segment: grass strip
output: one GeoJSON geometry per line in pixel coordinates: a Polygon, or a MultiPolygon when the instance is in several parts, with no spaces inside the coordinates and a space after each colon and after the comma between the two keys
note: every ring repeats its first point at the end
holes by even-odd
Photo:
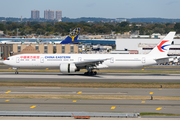
{"type": "Polygon", "coordinates": [[[176,114],[172,114],[162,113],[140,113],[140,116],[180,116],[180,115],[176,114]]]}
{"type": "Polygon", "coordinates": [[[180,88],[180,83],[163,83],[153,82],[155,83],[147,82],[115,82],[58,82],[40,81],[0,81],[0,87],[11,87],[15,86],[36,87],[75,87],[92,88],[160,88],[162,84],[162,89],[164,88],[180,88]]]}
{"type": "MultiPolygon", "coordinates": [[[[175,114],[161,113],[140,113],[140,116],[180,116],[179,114],[175,114]]],[[[103,113],[125,113],[127,112],[113,111],[100,112],[98,111],[91,111],[89,112],[103,113]]],[[[130,113],[131,113],[131,112],[130,111],[130,113]]]]}
{"type": "MultiPolygon", "coordinates": [[[[0,98],[4,98],[13,99],[11,98],[18,99],[78,99],[76,100],[81,99],[93,99],[98,100],[96,99],[109,100],[119,99],[138,100],[149,100],[152,98],[149,96],[138,96],[134,95],[136,96],[130,95],[44,95],[28,94],[29,95],[25,94],[1,94],[0,98]]],[[[178,97],[166,96],[153,96],[153,99],[156,100],[180,100],[180,99],[179,95],[178,97]]]]}

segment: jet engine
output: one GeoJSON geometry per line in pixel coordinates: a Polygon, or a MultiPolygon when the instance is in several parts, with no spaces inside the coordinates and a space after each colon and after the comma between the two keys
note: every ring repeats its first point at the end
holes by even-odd
{"type": "Polygon", "coordinates": [[[72,73],[77,71],[77,68],[75,64],[71,63],[62,63],[64,64],[60,64],[60,72],[65,73],[72,73]]]}

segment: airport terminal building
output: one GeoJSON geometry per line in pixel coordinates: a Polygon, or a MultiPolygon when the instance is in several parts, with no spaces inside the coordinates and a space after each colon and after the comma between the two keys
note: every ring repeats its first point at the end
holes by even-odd
{"type": "Polygon", "coordinates": [[[79,46],[75,44],[63,44],[65,45],[59,44],[0,44],[1,55],[1,59],[5,59],[11,55],[21,54],[26,53],[38,53],[43,54],[45,53],[52,54],[71,53],[79,53],[79,46]],[[32,47],[29,47],[30,46],[32,47]]]}

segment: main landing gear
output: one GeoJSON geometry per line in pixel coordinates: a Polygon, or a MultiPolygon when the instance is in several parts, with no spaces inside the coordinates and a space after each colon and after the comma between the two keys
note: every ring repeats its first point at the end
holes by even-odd
{"type": "Polygon", "coordinates": [[[87,75],[92,76],[97,74],[97,72],[95,71],[87,71],[89,72],[85,72],[84,75],[87,75]]]}

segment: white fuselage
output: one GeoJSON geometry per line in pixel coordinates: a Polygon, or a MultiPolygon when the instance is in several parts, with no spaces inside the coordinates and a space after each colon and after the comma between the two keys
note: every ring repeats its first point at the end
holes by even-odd
{"type": "Polygon", "coordinates": [[[157,64],[157,63],[152,56],[148,55],[134,54],[128,54],[124,55],[120,54],[21,54],[13,56],[12,56],[8,58],[10,60],[6,60],[5,59],[4,64],[14,67],[19,68],[34,68],[38,67],[47,68],[59,68],[60,64],[65,63],[72,63],[84,61],[102,59],[107,59],[100,65],[96,67],[99,68],[103,68],[103,66],[105,67],[112,68],[110,67],[125,68],[131,68],[147,66],[157,64]]]}

